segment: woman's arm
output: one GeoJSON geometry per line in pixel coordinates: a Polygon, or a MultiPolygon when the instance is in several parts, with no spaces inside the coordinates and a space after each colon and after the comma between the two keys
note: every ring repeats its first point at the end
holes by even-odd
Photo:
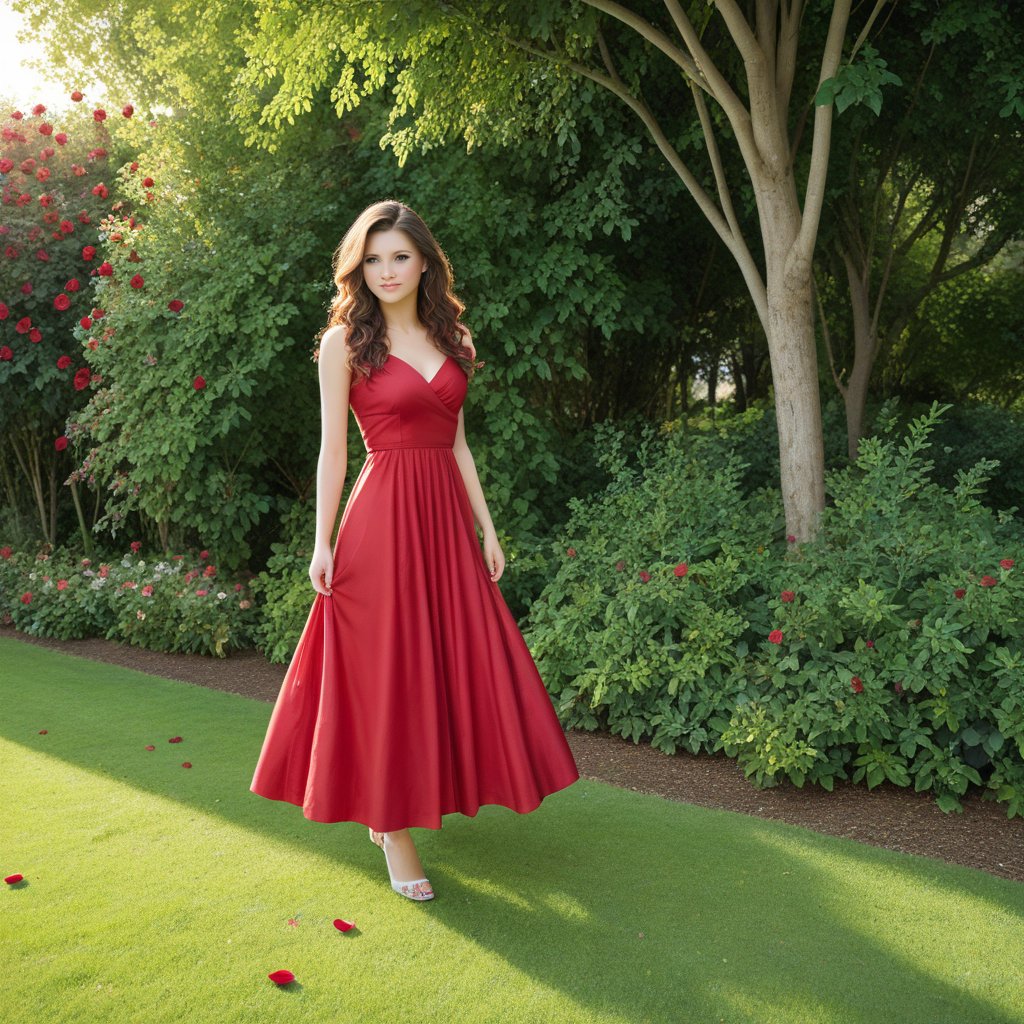
{"type": "MultiPolygon", "coordinates": [[[[477,526],[483,530],[483,557],[489,571],[492,582],[497,582],[503,573],[505,562],[504,554],[497,539],[495,528],[492,522],[477,472],[474,460],[465,437],[463,409],[460,409],[455,440],[453,446],[453,452],[460,470],[477,526]]],[[[475,349],[467,329],[462,340],[463,345],[471,349],[475,360],[475,349]]]]}
{"type": "Polygon", "coordinates": [[[351,371],[347,364],[347,350],[344,327],[337,325],[325,332],[321,339],[318,362],[321,400],[321,444],[317,470],[316,545],[325,545],[330,548],[347,469],[347,435],[351,371]]]}
{"type": "Polygon", "coordinates": [[[463,411],[460,408],[456,437],[453,447],[453,451],[464,482],[476,523],[482,530],[485,537],[496,535],[478,476],[474,460],[465,437],[463,411]]]}

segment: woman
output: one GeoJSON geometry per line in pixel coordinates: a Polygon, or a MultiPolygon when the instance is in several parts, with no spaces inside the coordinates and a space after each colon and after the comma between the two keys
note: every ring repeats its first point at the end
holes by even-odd
{"type": "Polygon", "coordinates": [[[309,572],[316,596],[279,693],[250,789],[261,796],[297,804],[310,821],[361,821],[384,851],[393,890],[415,901],[434,898],[409,828],[440,828],[442,814],[474,815],[483,804],[500,804],[525,814],[579,778],[578,770],[536,666],[498,587],[505,563],[465,436],[462,407],[476,364],[471,336],[458,321],[464,307],[452,293],[452,273],[445,255],[419,216],[398,201],[371,204],[354,222],[334,254],[334,280],[338,289],[319,348],[322,434],[317,481],[316,541],[309,572]],[[345,505],[334,551],[330,544],[346,470],[347,416],[350,404],[368,454],[345,505]]]}

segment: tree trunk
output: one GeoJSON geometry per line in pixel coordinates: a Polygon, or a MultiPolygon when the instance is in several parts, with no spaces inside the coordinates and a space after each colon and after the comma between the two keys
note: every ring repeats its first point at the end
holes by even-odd
{"type": "Polygon", "coordinates": [[[755,182],[766,252],[767,339],[771,359],[780,461],[780,481],[788,534],[801,543],[814,538],[824,506],[824,450],[814,328],[812,281],[809,259],[793,258],[802,221],[793,177],[790,170],[776,181],[755,182]]]}
{"type": "Polygon", "coordinates": [[[864,418],[868,388],[878,347],[875,327],[871,316],[868,289],[864,280],[858,272],[851,255],[844,250],[840,250],[846,268],[852,313],[854,342],[854,360],[852,369],[845,387],[840,387],[846,411],[848,438],[848,455],[851,461],[855,461],[859,454],[859,441],[863,435],[864,418]]]}

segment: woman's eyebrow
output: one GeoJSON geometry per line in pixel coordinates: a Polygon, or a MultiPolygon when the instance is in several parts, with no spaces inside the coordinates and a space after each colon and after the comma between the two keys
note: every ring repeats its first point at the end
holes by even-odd
{"type": "MultiPolygon", "coordinates": [[[[402,249],[398,249],[393,252],[393,254],[407,253],[411,252],[410,250],[402,249]]],[[[370,251],[372,252],[367,252],[363,255],[366,257],[377,255],[377,253],[370,251]]]]}

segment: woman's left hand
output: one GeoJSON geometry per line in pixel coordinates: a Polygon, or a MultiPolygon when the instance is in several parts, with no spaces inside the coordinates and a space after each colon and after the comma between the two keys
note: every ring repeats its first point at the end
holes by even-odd
{"type": "Polygon", "coordinates": [[[491,533],[485,535],[483,544],[484,560],[492,582],[498,582],[503,572],[505,564],[505,558],[500,545],[495,534],[491,533]]]}

